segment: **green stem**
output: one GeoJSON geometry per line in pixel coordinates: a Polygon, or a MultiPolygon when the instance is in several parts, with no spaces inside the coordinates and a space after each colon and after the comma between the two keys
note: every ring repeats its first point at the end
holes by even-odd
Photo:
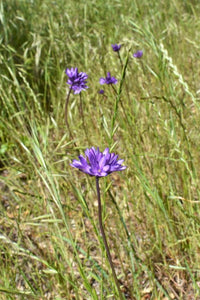
{"type": "Polygon", "coordinates": [[[104,245],[106,250],[107,257],[111,268],[112,270],[113,275],[118,291],[120,300],[123,300],[122,291],[121,293],[119,282],[116,275],[114,267],[111,256],[109,248],[106,237],[103,226],[102,218],[102,214],[101,199],[100,194],[99,181],[99,177],[96,177],[96,185],[98,201],[98,214],[100,230],[103,240],[104,245]]]}
{"type": "Polygon", "coordinates": [[[69,126],[68,119],[68,108],[69,100],[72,88],[71,86],[70,88],[66,99],[65,106],[65,122],[69,132],[70,136],[70,138],[72,138],[72,134],[69,126]]]}
{"type": "Polygon", "coordinates": [[[119,102],[121,97],[122,89],[122,88],[124,81],[126,73],[127,65],[128,65],[129,55],[130,49],[129,49],[124,66],[123,65],[122,75],[120,83],[117,94],[115,104],[114,113],[111,123],[111,143],[114,135],[115,123],[117,117],[118,107],[119,102]]]}
{"type": "MultiPolygon", "coordinates": [[[[125,81],[125,87],[127,96],[129,101],[129,105],[131,105],[131,102],[130,95],[127,83],[125,81]]],[[[122,71],[124,67],[123,64],[119,51],[118,54],[118,58],[119,58],[122,69],[122,71]]],[[[130,52],[130,49],[129,50],[130,52]]]]}

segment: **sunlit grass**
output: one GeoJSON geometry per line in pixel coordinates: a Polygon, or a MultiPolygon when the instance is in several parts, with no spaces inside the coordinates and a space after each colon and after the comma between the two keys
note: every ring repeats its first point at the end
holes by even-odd
{"type": "Polygon", "coordinates": [[[127,299],[144,299],[149,296],[153,299],[198,299],[200,294],[199,241],[200,234],[199,207],[199,127],[200,113],[199,98],[200,88],[199,81],[200,25],[199,20],[200,6],[198,1],[132,1],[79,1],[16,1],[12,0],[0,3],[0,22],[2,26],[0,48],[0,102],[1,106],[0,119],[0,198],[1,202],[0,223],[0,299],[117,299],[117,292],[99,231],[97,213],[97,200],[94,180],[71,168],[69,163],[88,147],[99,146],[101,151],[108,147],[125,159],[126,171],[114,174],[101,180],[104,224],[121,289],[127,299]],[[88,90],[82,93],[82,99],[85,127],[81,115],[79,95],[70,94],[68,114],[68,120],[72,134],[70,138],[64,119],[64,108],[68,89],[65,71],[67,67],[77,67],[88,74],[88,90]],[[103,86],[106,94],[97,93],[102,88],[98,80],[109,72],[119,80],[115,93],[111,86],[103,86]],[[120,55],[126,68],[122,69],[119,58],[110,46],[115,43],[122,44],[120,55]],[[145,51],[141,59],[133,58],[132,54],[138,50],[145,51]]]}

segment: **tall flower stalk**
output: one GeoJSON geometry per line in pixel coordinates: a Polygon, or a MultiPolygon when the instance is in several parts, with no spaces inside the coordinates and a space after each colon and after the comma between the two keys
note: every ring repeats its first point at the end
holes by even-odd
{"type": "Polygon", "coordinates": [[[79,160],[73,160],[71,166],[77,168],[81,171],[91,176],[95,176],[96,180],[96,185],[98,204],[98,214],[99,224],[100,230],[105,248],[107,256],[118,291],[120,300],[124,299],[121,291],[119,282],[117,278],[114,266],[110,252],[104,229],[102,218],[102,207],[100,194],[99,181],[99,177],[104,177],[116,171],[121,171],[127,168],[122,165],[123,160],[118,160],[118,155],[114,154],[115,153],[110,153],[109,148],[107,148],[101,153],[98,148],[93,147],[89,149],[86,149],[84,158],[81,154],[79,157],[79,160]]]}
{"type": "MultiPolygon", "coordinates": [[[[113,51],[117,53],[121,66],[121,67],[123,71],[124,66],[120,53],[121,45],[115,44],[110,45],[112,46],[113,51]]],[[[125,87],[127,96],[129,101],[129,105],[131,105],[131,101],[129,93],[129,91],[126,81],[125,83],[125,87]]],[[[125,112],[124,108],[123,108],[123,104],[121,101],[122,107],[124,111],[125,112]]]]}
{"type": "Polygon", "coordinates": [[[120,61],[121,66],[123,69],[123,64],[120,54],[121,45],[115,44],[113,44],[111,45],[114,52],[116,52],[120,61]]]}

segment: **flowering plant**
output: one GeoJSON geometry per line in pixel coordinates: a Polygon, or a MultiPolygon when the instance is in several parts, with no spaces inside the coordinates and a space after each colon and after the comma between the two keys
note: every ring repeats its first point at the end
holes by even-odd
{"type": "Polygon", "coordinates": [[[113,172],[122,170],[126,169],[126,166],[122,166],[123,159],[118,160],[118,155],[114,154],[115,153],[110,153],[109,148],[107,148],[102,152],[97,148],[93,147],[86,149],[85,154],[86,158],[81,155],[79,156],[79,160],[74,160],[70,165],[75,168],[76,168],[85,173],[96,177],[96,186],[98,202],[98,212],[99,224],[101,233],[106,251],[107,255],[112,271],[113,275],[118,291],[120,300],[123,300],[123,298],[119,283],[117,278],[112,260],[104,229],[103,225],[102,216],[102,212],[100,192],[99,183],[99,178],[106,176],[113,172]]]}

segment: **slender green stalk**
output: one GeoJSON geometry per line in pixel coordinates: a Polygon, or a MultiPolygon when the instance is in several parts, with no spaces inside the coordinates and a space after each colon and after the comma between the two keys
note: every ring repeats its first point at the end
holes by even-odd
{"type": "Polygon", "coordinates": [[[71,139],[72,137],[72,135],[68,121],[68,108],[69,100],[72,88],[71,86],[70,88],[66,99],[65,106],[65,122],[69,132],[71,139]]]}
{"type": "MultiPolygon", "coordinates": [[[[129,106],[131,103],[130,95],[127,83],[125,81],[125,86],[126,94],[128,98],[129,102],[129,106]]],[[[123,67],[123,62],[119,52],[117,52],[119,60],[120,60],[120,62],[122,70],[123,70],[124,66],[123,67]]]]}
{"type": "Polygon", "coordinates": [[[117,52],[119,60],[120,60],[120,63],[123,70],[123,63],[119,52],[117,52]]]}
{"type": "Polygon", "coordinates": [[[100,192],[99,183],[99,179],[100,178],[96,177],[96,185],[98,201],[98,214],[100,230],[102,236],[106,251],[107,256],[110,266],[112,270],[113,275],[118,291],[120,299],[121,300],[123,300],[123,297],[120,288],[119,282],[116,275],[114,267],[111,256],[109,248],[106,237],[104,230],[102,219],[102,214],[101,201],[100,192]]]}
{"type": "Polygon", "coordinates": [[[124,81],[126,73],[127,65],[128,65],[129,55],[130,50],[129,49],[126,59],[125,64],[124,64],[122,72],[122,76],[119,87],[117,94],[115,103],[114,114],[112,119],[111,128],[111,142],[113,137],[115,130],[115,122],[117,117],[118,109],[118,105],[121,97],[122,89],[122,88],[124,81]]]}

